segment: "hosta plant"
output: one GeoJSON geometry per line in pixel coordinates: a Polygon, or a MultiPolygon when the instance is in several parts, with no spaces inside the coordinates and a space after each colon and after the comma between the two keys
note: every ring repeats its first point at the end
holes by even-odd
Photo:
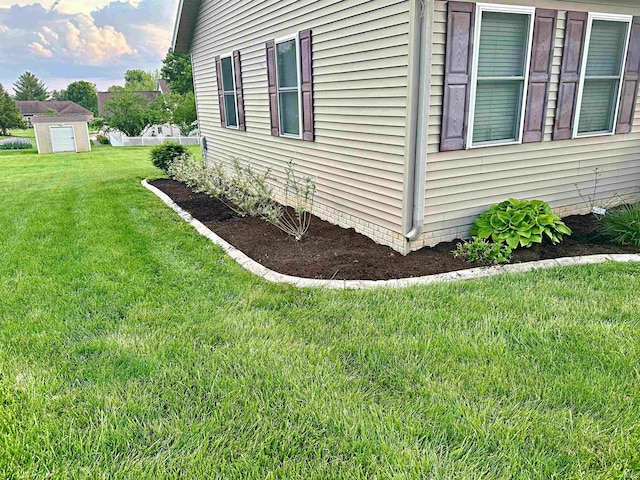
{"type": "Polygon", "coordinates": [[[571,235],[571,231],[551,209],[547,203],[540,200],[524,200],[511,199],[492,206],[477,219],[471,230],[471,235],[483,239],[490,239],[496,243],[505,243],[512,249],[520,247],[528,248],[537,243],[541,243],[545,237],[555,243],[562,241],[564,235],[571,235]]]}

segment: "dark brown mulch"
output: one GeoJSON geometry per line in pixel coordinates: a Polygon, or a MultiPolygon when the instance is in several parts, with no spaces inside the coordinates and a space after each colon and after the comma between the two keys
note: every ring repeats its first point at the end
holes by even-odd
{"type": "MultiPolygon", "coordinates": [[[[344,229],[313,216],[308,235],[299,243],[274,226],[258,218],[241,218],[220,201],[205,194],[196,194],[183,184],[173,180],[161,179],[149,182],[168,195],[180,206],[224,239],[264,266],[281,273],[308,278],[337,279],[364,279],[381,280],[422,276],[470,268],[472,265],[456,258],[451,254],[460,240],[441,244],[403,256],[388,247],[380,245],[351,229],[344,229]]],[[[574,233],[559,245],[544,244],[514,252],[511,262],[515,263],[562,257],[614,253],[639,253],[640,249],[608,244],[605,239],[598,235],[595,217],[591,215],[566,217],[565,221],[574,233]]]]}

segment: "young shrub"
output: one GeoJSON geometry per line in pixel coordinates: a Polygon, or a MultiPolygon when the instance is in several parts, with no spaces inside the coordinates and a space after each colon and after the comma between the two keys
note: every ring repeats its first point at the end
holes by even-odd
{"type": "Polygon", "coordinates": [[[483,239],[490,239],[496,243],[505,243],[513,249],[520,247],[530,248],[534,243],[542,243],[544,236],[548,237],[553,243],[558,243],[563,240],[563,235],[571,235],[571,231],[558,216],[554,214],[548,204],[539,200],[522,200],[510,199],[491,207],[478,218],[471,229],[471,235],[483,239]]]}
{"type": "Polygon", "coordinates": [[[196,159],[187,152],[176,157],[169,164],[166,172],[171,178],[184,183],[197,193],[206,191],[206,173],[203,162],[196,159]]]}
{"type": "Polygon", "coordinates": [[[467,262],[472,263],[478,263],[484,265],[496,265],[510,262],[512,252],[512,248],[502,243],[488,242],[475,236],[474,240],[458,244],[457,249],[452,252],[456,258],[461,258],[467,262]]]}
{"type": "Polygon", "coordinates": [[[237,159],[232,159],[232,169],[226,168],[222,162],[212,162],[205,166],[202,184],[202,190],[210,195],[219,199],[240,216],[258,216],[271,215],[273,201],[273,192],[267,181],[271,178],[270,169],[261,175],[249,163],[246,167],[237,159]]]}
{"type": "Polygon", "coordinates": [[[153,165],[167,173],[170,165],[176,158],[184,156],[191,156],[189,150],[184,146],[174,142],[166,142],[161,145],[154,147],[151,152],[151,157],[153,165]]]}
{"type": "Polygon", "coordinates": [[[291,205],[291,210],[287,208],[281,208],[281,213],[275,222],[271,222],[286,233],[292,236],[300,242],[309,229],[315,197],[316,187],[315,181],[311,177],[299,178],[295,173],[295,165],[292,160],[288,165],[285,171],[286,175],[284,194],[284,201],[285,205],[291,205]]]}
{"type": "MultiPolygon", "coordinates": [[[[222,163],[212,163],[205,167],[204,179],[202,190],[219,199],[238,214],[259,217],[269,222],[297,240],[301,240],[308,230],[310,224],[316,188],[315,183],[310,177],[301,179],[295,173],[294,165],[291,161],[285,171],[286,179],[284,187],[284,202],[292,207],[286,207],[275,201],[273,189],[269,184],[269,180],[273,180],[270,169],[263,173],[259,173],[249,164],[245,166],[237,158],[232,161],[232,168],[227,170],[222,163]]],[[[184,177],[184,173],[179,174],[184,177]]]]}
{"type": "Polygon", "coordinates": [[[610,211],[604,216],[600,218],[599,229],[602,234],[611,239],[612,242],[622,245],[628,245],[640,247],[640,203],[633,205],[623,205],[610,211]]]}
{"type": "Polygon", "coordinates": [[[110,145],[110,141],[109,138],[103,135],[98,135],[96,138],[96,140],[99,144],[104,145],[110,145]]]}
{"type": "Polygon", "coordinates": [[[271,177],[271,170],[268,168],[264,174],[260,174],[252,167],[250,163],[244,167],[237,158],[233,160],[233,172],[231,176],[231,183],[229,189],[229,199],[239,208],[247,214],[251,216],[261,216],[267,207],[274,202],[273,197],[273,189],[269,186],[268,181],[271,177]]]}

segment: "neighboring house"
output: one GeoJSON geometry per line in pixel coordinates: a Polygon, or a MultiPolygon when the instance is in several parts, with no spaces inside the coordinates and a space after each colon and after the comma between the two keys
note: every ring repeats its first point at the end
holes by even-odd
{"type": "Polygon", "coordinates": [[[161,78],[157,80],[157,89],[160,93],[164,94],[168,94],[172,92],[168,83],[165,79],[161,78]]]}
{"type": "Polygon", "coordinates": [[[207,139],[207,161],[226,161],[234,156],[280,174],[292,158],[301,174],[314,176],[317,183],[316,214],[324,219],[358,231],[403,253],[468,235],[470,225],[486,207],[511,197],[543,199],[560,214],[586,213],[590,208],[579,195],[592,193],[596,167],[599,171],[597,198],[640,198],[640,116],[636,110],[640,61],[640,17],[638,0],[509,0],[480,3],[433,0],[319,2],[311,0],[265,3],[259,0],[181,0],[172,48],[177,52],[191,52],[201,134],[207,139]]]}
{"type": "Polygon", "coordinates": [[[32,101],[15,101],[24,119],[30,127],[32,124],[32,117],[39,115],[46,115],[55,113],[58,116],[81,116],[88,122],[93,121],[93,112],[71,101],[32,101]]]}
{"type": "MultiPolygon", "coordinates": [[[[141,137],[161,137],[165,136],[170,137],[177,137],[181,136],[179,127],[168,123],[166,124],[152,126],[142,133],[141,137]]],[[[108,113],[104,105],[113,98],[119,92],[98,92],[98,106],[99,114],[102,118],[108,113]]],[[[142,96],[146,98],[148,102],[154,101],[157,97],[163,93],[160,89],[156,91],[135,91],[134,94],[142,96]]],[[[118,138],[126,138],[125,134],[119,134],[118,138]]]]}

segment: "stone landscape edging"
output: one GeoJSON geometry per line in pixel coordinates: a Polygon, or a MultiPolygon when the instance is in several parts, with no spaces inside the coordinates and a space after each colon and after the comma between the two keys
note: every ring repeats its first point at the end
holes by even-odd
{"type": "Polygon", "coordinates": [[[201,234],[220,247],[233,259],[246,270],[270,282],[291,285],[302,288],[355,289],[368,289],[384,287],[393,288],[403,288],[411,286],[448,282],[471,279],[492,277],[506,273],[518,273],[561,266],[599,264],[609,261],[620,262],[640,262],[640,254],[606,254],[575,257],[568,257],[492,267],[480,267],[426,276],[387,280],[331,280],[302,278],[283,274],[271,270],[252,259],[244,253],[220,237],[198,220],[178,205],[166,194],[156,187],[150,184],[146,180],[142,180],[142,185],[157,196],[186,222],[193,227],[201,234]]]}

